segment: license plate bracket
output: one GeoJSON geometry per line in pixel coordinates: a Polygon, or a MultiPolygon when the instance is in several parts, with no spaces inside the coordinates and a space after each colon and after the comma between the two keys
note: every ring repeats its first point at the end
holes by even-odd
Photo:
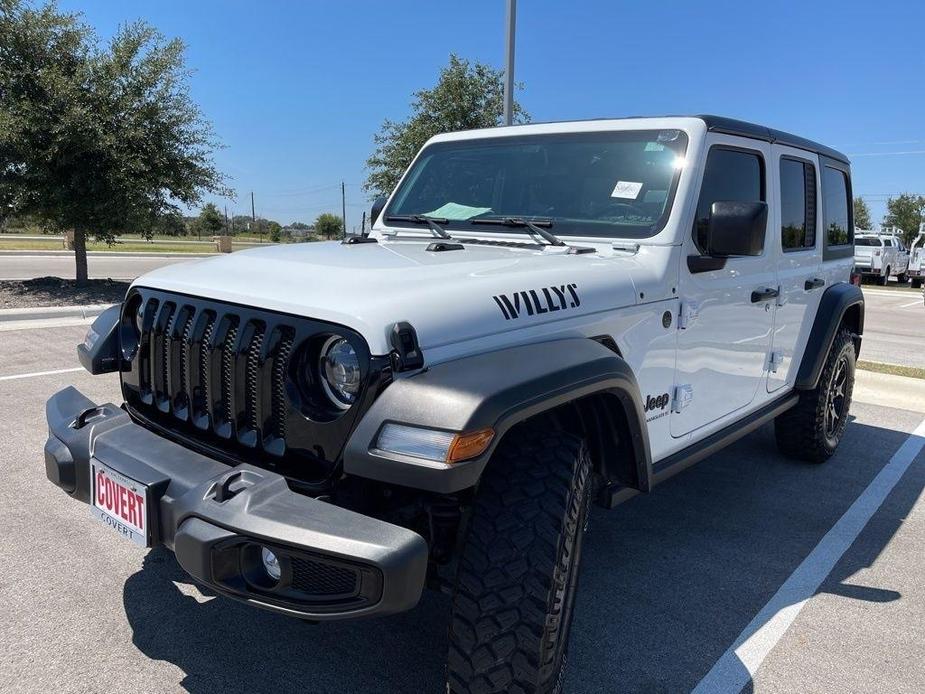
{"type": "Polygon", "coordinates": [[[152,495],[149,486],[135,480],[115,470],[95,459],[91,459],[91,514],[101,522],[140,547],[152,547],[151,532],[153,521],[152,495]]]}

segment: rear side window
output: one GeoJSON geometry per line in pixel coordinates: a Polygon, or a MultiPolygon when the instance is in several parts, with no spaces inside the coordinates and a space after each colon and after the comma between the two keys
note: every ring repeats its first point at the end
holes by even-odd
{"type": "Polygon", "coordinates": [[[852,240],[852,233],[849,222],[849,203],[847,178],[844,172],[827,165],[824,169],[823,181],[824,201],[824,214],[827,242],[827,246],[837,246],[850,244],[852,240]]]}
{"type": "Polygon", "coordinates": [[[893,243],[891,239],[885,239],[884,241],[884,245],[887,247],[892,247],[893,245],[893,243]]]}
{"type": "Polygon", "coordinates": [[[790,158],[781,158],[780,164],[781,212],[781,235],[783,251],[791,251],[815,247],[816,193],[815,168],[812,163],[790,158]]]}
{"type": "Polygon", "coordinates": [[[693,233],[696,245],[701,252],[705,252],[707,247],[707,236],[711,207],[714,202],[748,202],[765,201],[765,186],[763,160],[759,153],[755,152],[719,147],[713,147],[708,155],[696,213],[693,233]]]}
{"type": "Polygon", "coordinates": [[[864,237],[855,238],[855,246],[861,246],[872,247],[870,246],[880,247],[882,244],[880,240],[876,238],[864,237]]]}

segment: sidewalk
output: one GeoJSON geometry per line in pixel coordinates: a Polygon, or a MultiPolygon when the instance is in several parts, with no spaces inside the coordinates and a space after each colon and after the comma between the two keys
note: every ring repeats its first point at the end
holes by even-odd
{"type": "Polygon", "coordinates": [[[925,413],[925,380],[921,379],[880,373],[857,369],[853,397],[853,401],[879,406],[925,413]]]}

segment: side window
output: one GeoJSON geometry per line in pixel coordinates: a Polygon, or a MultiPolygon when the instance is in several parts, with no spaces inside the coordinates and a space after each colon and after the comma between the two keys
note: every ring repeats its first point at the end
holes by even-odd
{"type": "Polygon", "coordinates": [[[892,247],[893,245],[893,243],[891,239],[884,239],[884,245],[887,247],[892,247]]]}
{"type": "Polygon", "coordinates": [[[706,252],[707,234],[712,203],[719,201],[750,202],[766,200],[763,160],[760,153],[719,147],[713,147],[708,154],[696,214],[693,231],[695,243],[701,252],[706,252]]]}
{"type": "Polygon", "coordinates": [[[847,177],[843,171],[826,165],[824,169],[823,185],[824,197],[824,217],[828,246],[846,245],[852,243],[853,235],[849,222],[849,206],[847,177]]]}
{"type": "Polygon", "coordinates": [[[815,247],[816,207],[816,190],[815,167],[811,163],[800,160],[782,157],[780,161],[781,217],[781,234],[783,251],[801,250],[815,247]]]}

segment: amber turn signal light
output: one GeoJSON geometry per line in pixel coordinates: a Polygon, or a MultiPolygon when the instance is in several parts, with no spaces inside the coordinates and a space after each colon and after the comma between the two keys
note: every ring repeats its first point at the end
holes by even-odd
{"type": "Polygon", "coordinates": [[[474,458],[485,452],[493,439],[495,433],[491,427],[488,427],[483,429],[468,433],[457,434],[454,438],[447,454],[446,463],[456,463],[474,458]]]}

